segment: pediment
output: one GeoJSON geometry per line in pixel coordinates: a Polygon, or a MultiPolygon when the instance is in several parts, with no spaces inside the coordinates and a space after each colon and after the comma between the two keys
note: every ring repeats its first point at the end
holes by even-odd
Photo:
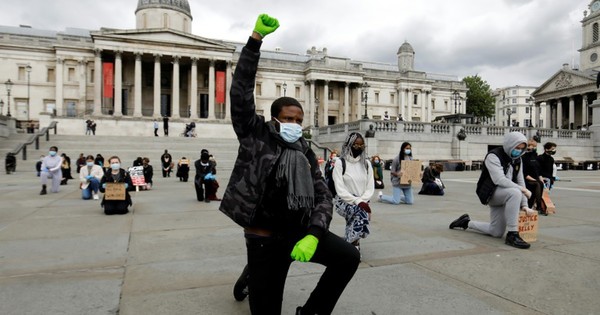
{"type": "Polygon", "coordinates": [[[541,85],[534,93],[534,95],[538,95],[562,91],[576,88],[589,85],[591,84],[595,84],[595,79],[583,72],[575,70],[566,70],[564,69],[559,71],[553,76],[541,85]]]}
{"type": "Polygon", "coordinates": [[[102,30],[98,32],[92,32],[91,34],[94,41],[111,42],[109,41],[153,45],[158,45],[162,46],[169,45],[175,45],[181,47],[196,47],[205,50],[228,50],[233,52],[236,46],[228,45],[219,41],[172,30],[158,29],[146,29],[144,30],[102,30]]]}

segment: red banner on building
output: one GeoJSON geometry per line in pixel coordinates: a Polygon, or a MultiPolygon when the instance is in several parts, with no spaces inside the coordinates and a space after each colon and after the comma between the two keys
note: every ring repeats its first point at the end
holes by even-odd
{"type": "Polygon", "coordinates": [[[225,103],[225,89],[226,91],[225,72],[223,71],[216,71],[216,94],[215,99],[216,103],[225,103]]]}
{"type": "Polygon", "coordinates": [[[109,98],[113,98],[114,75],[114,67],[113,63],[108,62],[104,62],[106,63],[103,63],[103,97],[109,98]]]}

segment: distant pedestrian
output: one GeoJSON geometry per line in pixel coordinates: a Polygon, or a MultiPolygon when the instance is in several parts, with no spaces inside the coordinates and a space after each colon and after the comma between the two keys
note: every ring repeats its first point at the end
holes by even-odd
{"type": "Polygon", "coordinates": [[[95,121],[92,120],[91,123],[90,128],[93,135],[95,136],[96,129],[96,125],[97,126],[95,121]]]}
{"type": "Polygon", "coordinates": [[[164,135],[167,136],[168,136],[169,130],[169,118],[168,116],[164,116],[163,119],[163,127],[164,135]]]}
{"type": "Polygon", "coordinates": [[[388,111],[385,111],[383,116],[383,120],[385,121],[389,121],[390,119],[390,115],[389,117],[388,111]]]}
{"type": "Polygon", "coordinates": [[[157,120],[155,118],[153,122],[154,133],[155,137],[158,137],[158,133],[159,125],[157,120]]]}
{"type": "Polygon", "coordinates": [[[88,120],[85,121],[86,126],[86,130],[85,135],[91,135],[91,125],[92,121],[88,119],[88,120]]]}

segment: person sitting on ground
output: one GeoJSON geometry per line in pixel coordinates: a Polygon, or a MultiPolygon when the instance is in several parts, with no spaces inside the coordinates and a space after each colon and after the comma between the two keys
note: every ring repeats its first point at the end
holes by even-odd
{"type": "Polygon", "coordinates": [[[433,165],[426,167],[424,171],[423,170],[422,181],[423,185],[419,193],[421,195],[444,195],[444,191],[445,187],[441,179],[441,172],[443,172],[443,165],[438,163],[433,164],[433,165]]]}
{"type": "Polygon", "coordinates": [[[546,188],[552,189],[556,178],[555,178],[554,174],[555,162],[553,156],[556,152],[557,145],[552,142],[548,142],[544,144],[544,153],[538,156],[537,160],[540,166],[540,172],[539,172],[542,177],[545,184],[546,188]]]}
{"type": "Polygon", "coordinates": [[[149,158],[145,157],[142,160],[143,172],[145,184],[146,185],[142,187],[144,188],[142,189],[149,190],[152,188],[153,184],[153,167],[148,163],[150,162],[149,158]]]}
{"type": "Polygon", "coordinates": [[[120,158],[116,156],[112,156],[107,160],[110,165],[110,170],[105,173],[101,180],[101,192],[105,193],[108,184],[113,184],[118,183],[122,185],[124,190],[124,198],[116,200],[107,200],[105,194],[100,205],[104,208],[104,213],[107,215],[119,215],[128,213],[128,207],[132,205],[132,200],[128,191],[133,188],[132,180],[128,173],[123,169],[121,167],[121,162],[120,158]]]}
{"type": "Polygon", "coordinates": [[[86,162],[84,166],[80,168],[79,177],[81,183],[80,187],[82,191],[82,199],[87,200],[91,199],[93,197],[94,200],[98,200],[99,196],[98,194],[100,186],[100,182],[104,174],[103,169],[98,165],[94,163],[94,156],[88,155],[85,160],[86,162]]]}
{"type": "Polygon", "coordinates": [[[185,157],[182,157],[178,162],[176,176],[183,182],[187,182],[189,177],[190,166],[190,160],[185,157]]]}
{"type": "Polygon", "coordinates": [[[471,220],[468,214],[464,214],[449,224],[449,229],[460,228],[464,230],[469,228],[494,237],[501,238],[508,229],[505,241],[507,245],[522,249],[528,249],[531,245],[520,237],[518,230],[519,211],[525,211],[529,217],[537,213],[526,205],[531,193],[525,186],[522,167],[521,157],[524,153],[527,146],[527,139],[521,132],[510,132],[504,136],[503,146],[492,150],[486,155],[478,184],[478,195],[481,201],[489,204],[491,222],[482,222],[471,220]]]}
{"type": "Polygon", "coordinates": [[[373,169],[374,183],[375,189],[384,189],[385,186],[383,180],[383,175],[384,163],[378,155],[374,155],[371,159],[371,164],[373,169]]]}

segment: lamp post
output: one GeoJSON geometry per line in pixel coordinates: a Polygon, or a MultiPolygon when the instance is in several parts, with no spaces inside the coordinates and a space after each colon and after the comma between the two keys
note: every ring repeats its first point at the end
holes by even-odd
{"type": "Polygon", "coordinates": [[[13,84],[13,83],[9,78],[5,83],[5,84],[7,91],[7,98],[8,96],[7,105],[7,117],[11,117],[10,108],[10,95],[13,84]]]}
{"type": "Polygon", "coordinates": [[[368,91],[369,87],[370,87],[366,81],[361,85],[361,91],[362,101],[364,102],[365,110],[364,114],[362,118],[365,119],[369,119],[369,118],[367,114],[368,98],[368,91]]]}
{"type": "Polygon", "coordinates": [[[32,70],[32,68],[29,64],[26,66],[27,76],[27,117],[26,115],[27,120],[30,120],[30,74],[32,70]]]}
{"type": "Polygon", "coordinates": [[[532,110],[534,103],[534,98],[531,96],[525,100],[529,103],[529,126],[527,127],[533,127],[532,120],[532,110]]]}
{"type": "Polygon", "coordinates": [[[3,110],[4,104],[3,100],[0,100],[0,116],[3,115],[3,110]]]}
{"type": "Polygon", "coordinates": [[[458,91],[456,89],[453,93],[454,99],[454,105],[455,109],[454,114],[456,114],[458,113],[457,108],[458,105],[461,105],[460,99],[460,95],[458,91]]]}
{"type": "Polygon", "coordinates": [[[319,104],[319,98],[317,97],[315,97],[315,127],[318,128],[319,126],[318,114],[319,104]]]}
{"type": "Polygon", "coordinates": [[[286,95],[287,85],[285,81],[284,81],[283,85],[282,85],[284,93],[284,98],[286,95]]]}
{"type": "Polygon", "coordinates": [[[508,116],[507,126],[510,127],[511,127],[511,117],[510,119],[512,111],[510,108],[507,108],[506,111],[506,113],[508,116]]]}

